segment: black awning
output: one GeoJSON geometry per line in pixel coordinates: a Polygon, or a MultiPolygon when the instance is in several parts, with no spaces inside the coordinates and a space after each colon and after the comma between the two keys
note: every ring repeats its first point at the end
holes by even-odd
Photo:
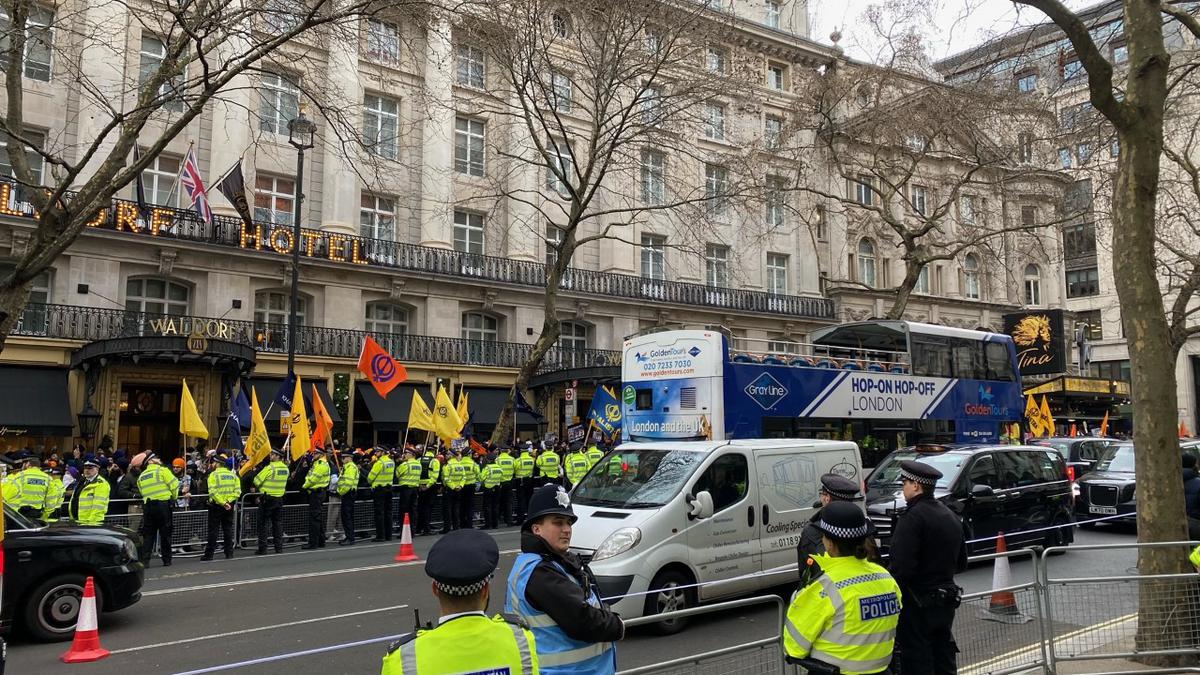
{"type": "Polygon", "coordinates": [[[74,421],[71,413],[68,392],[68,368],[45,368],[5,365],[0,367],[0,434],[15,436],[69,436],[73,435],[74,421]]]}
{"type": "MultiPolygon", "coordinates": [[[[285,378],[268,376],[258,377],[252,376],[243,380],[247,392],[254,386],[263,415],[268,418],[273,417],[278,419],[279,410],[273,410],[271,415],[267,415],[267,408],[270,406],[285,378]]],[[[324,380],[305,380],[301,377],[302,391],[308,417],[312,419],[312,386],[316,386],[321,400],[334,423],[340,423],[342,419],[328,391],[324,380]]]]}
{"type": "MultiPolygon", "coordinates": [[[[466,390],[468,394],[470,411],[472,415],[472,423],[485,424],[497,424],[500,414],[510,395],[510,389],[483,388],[473,388],[468,386],[466,390]]],[[[517,424],[536,424],[537,420],[526,413],[518,413],[517,418],[517,424]]]]}
{"type": "MultiPolygon", "coordinates": [[[[419,391],[428,405],[432,406],[428,384],[401,384],[390,392],[387,399],[380,397],[373,386],[368,381],[358,381],[355,386],[359,399],[365,403],[372,424],[377,431],[401,431],[406,425],[411,407],[413,392],[419,391]]],[[[361,416],[356,413],[356,418],[361,420],[361,416]]]]}

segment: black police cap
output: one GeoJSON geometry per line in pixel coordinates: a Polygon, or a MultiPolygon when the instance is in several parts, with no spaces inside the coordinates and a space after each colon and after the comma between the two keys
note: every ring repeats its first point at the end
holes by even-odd
{"type": "Polygon", "coordinates": [[[847,501],[834,501],[822,508],[820,519],[816,525],[820,530],[833,539],[844,540],[852,540],[864,538],[869,532],[865,515],[859,506],[847,501]]]}
{"type": "Polygon", "coordinates": [[[460,597],[473,595],[481,591],[493,575],[498,565],[499,549],[494,539],[484,532],[471,529],[459,529],[441,537],[430,550],[425,565],[425,573],[434,580],[440,592],[460,597]]]}
{"type": "Polygon", "coordinates": [[[548,483],[539,488],[533,493],[528,506],[528,515],[522,525],[522,529],[528,531],[534,522],[547,515],[563,515],[570,518],[572,524],[578,519],[573,510],[568,494],[562,486],[552,483],[548,483]]]}
{"type": "Polygon", "coordinates": [[[901,479],[908,480],[923,485],[932,486],[936,484],[943,476],[942,472],[931,466],[925,463],[913,460],[905,460],[900,463],[901,473],[901,479]]]}
{"type": "Polygon", "coordinates": [[[840,475],[830,473],[823,475],[820,479],[823,490],[836,500],[851,501],[862,499],[862,495],[859,492],[859,486],[851,480],[840,475]]]}

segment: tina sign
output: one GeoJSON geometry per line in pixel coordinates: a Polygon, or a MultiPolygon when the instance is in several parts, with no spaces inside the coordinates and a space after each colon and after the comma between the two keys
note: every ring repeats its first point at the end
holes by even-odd
{"type": "Polygon", "coordinates": [[[1015,343],[1019,368],[1022,375],[1037,375],[1063,373],[1066,367],[1063,310],[1046,310],[1014,313],[1004,315],[1005,333],[1012,337],[1015,343]]]}

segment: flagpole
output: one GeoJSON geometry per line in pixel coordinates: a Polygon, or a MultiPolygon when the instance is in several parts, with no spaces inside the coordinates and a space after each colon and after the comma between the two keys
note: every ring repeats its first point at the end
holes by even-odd
{"type": "MultiPolygon", "coordinates": [[[[176,189],[181,181],[179,179],[182,174],[185,162],[181,160],[179,169],[177,172],[175,179],[165,201],[167,206],[170,206],[173,197],[174,197],[176,189]]],[[[194,145],[194,140],[189,142],[189,149],[189,153],[194,145]]]]}
{"type": "Polygon", "coordinates": [[[236,168],[240,165],[241,160],[240,156],[233,166],[232,166],[210,185],[205,187],[205,195],[215,186],[218,185],[236,168]]]}

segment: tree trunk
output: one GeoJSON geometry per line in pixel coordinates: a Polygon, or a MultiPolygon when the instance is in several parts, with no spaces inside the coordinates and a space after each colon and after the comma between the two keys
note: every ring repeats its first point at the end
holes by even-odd
{"type": "Polygon", "coordinates": [[[885,313],[885,318],[892,320],[902,319],[913,290],[918,282],[922,266],[909,257],[905,259],[906,270],[905,276],[901,284],[896,290],[896,294],[890,309],[885,313]]]}
{"type": "Polygon", "coordinates": [[[25,309],[32,284],[32,279],[23,283],[15,283],[15,274],[3,281],[0,285],[0,354],[4,350],[8,336],[15,330],[16,325],[25,309]]]}

